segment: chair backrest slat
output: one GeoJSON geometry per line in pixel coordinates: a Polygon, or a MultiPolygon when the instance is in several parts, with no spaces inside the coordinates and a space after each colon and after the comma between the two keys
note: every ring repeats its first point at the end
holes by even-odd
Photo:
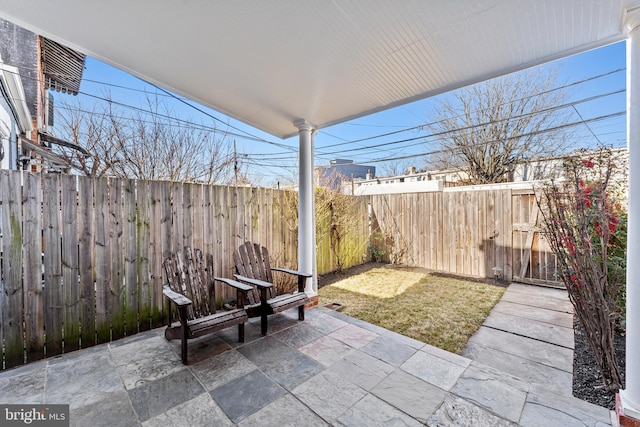
{"type": "MultiPolygon", "coordinates": [[[[269,259],[269,255],[266,247],[262,247],[258,244],[254,244],[247,241],[238,248],[234,255],[234,260],[237,274],[250,278],[273,283],[273,279],[269,259]]],[[[259,291],[254,287],[253,291],[247,293],[248,301],[246,302],[250,305],[260,303],[259,291]]],[[[272,298],[276,295],[274,286],[267,291],[267,297],[272,298]]]]}
{"type": "Polygon", "coordinates": [[[215,312],[215,295],[213,285],[213,258],[211,254],[207,254],[205,259],[202,251],[198,249],[193,250],[189,247],[185,247],[184,251],[179,250],[172,256],[164,261],[164,265],[169,285],[173,291],[180,293],[190,299],[192,303],[188,310],[188,318],[192,319],[206,316],[215,312]]]}

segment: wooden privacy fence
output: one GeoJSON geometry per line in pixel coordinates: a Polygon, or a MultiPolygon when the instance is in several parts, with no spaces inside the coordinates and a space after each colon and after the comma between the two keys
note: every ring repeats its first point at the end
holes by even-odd
{"type": "MultiPolygon", "coordinates": [[[[0,342],[3,352],[3,370],[30,361],[102,343],[158,326],[164,321],[162,260],[184,246],[198,247],[214,255],[216,275],[230,277],[233,272],[232,252],[247,239],[268,246],[274,265],[297,268],[297,193],[272,189],[83,177],[0,170],[0,342]]],[[[549,283],[555,280],[556,262],[538,228],[539,217],[532,190],[463,187],[433,193],[362,196],[345,203],[336,199],[327,204],[324,214],[319,214],[316,229],[318,274],[360,263],[370,255],[370,244],[387,260],[460,275],[493,277],[493,267],[501,267],[501,279],[549,283]]],[[[222,287],[216,293],[225,297],[222,287]]]]}
{"type": "Polygon", "coordinates": [[[500,268],[500,279],[557,285],[555,257],[540,232],[538,209],[532,189],[525,190],[497,189],[477,186],[448,189],[442,192],[381,195],[371,195],[371,205],[373,228],[373,239],[377,248],[385,253],[385,259],[392,262],[418,266],[448,273],[480,277],[494,277],[494,267],[500,268]]]}
{"type": "MultiPolygon", "coordinates": [[[[3,351],[3,368],[118,339],[162,324],[164,311],[162,293],[163,277],[162,260],[184,246],[198,247],[214,255],[216,275],[231,277],[233,270],[232,252],[246,240],[258,242],[269,248],[275,266],[297,268],[297,212],[290,198],[298,198],[296,193],[272,189],[81,177],[55,174],[37,174],[15,171],[0,171],[0,341],[3,351]]],[[[329,271],[334,264],[330,257],[319,265],[321,273],[329,271]]],[[[359,259],[362,250],[358,248],[354,258],[359,259]]],[[[225,296],[223,289],[217,289],[217,295],[225,296]]],[[[363,230],[354,230],[366,235],[366,222],[363,230]]]]}

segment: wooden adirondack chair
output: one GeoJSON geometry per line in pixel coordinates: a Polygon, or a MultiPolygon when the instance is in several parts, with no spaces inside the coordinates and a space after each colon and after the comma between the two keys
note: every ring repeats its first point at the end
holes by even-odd
{"type": "Polygon", "coordinates": [[[298,319],[304,321],[304,307],[310,300],[304,292],[305,279],[310,278],[312,274],[281,268],[271,268],[268,250],[260,245],[245,241],[234,254],[234,259],[236,272],[235,277],[239,281],[247,283],[253,286],[253,290],[245,294],[247,299],[243,303],[249,317],[261,316],[261,332],[263,336],[267,334],[267,316],[292,308],[298,307],[298,319]],[[277,295],[273,283],[272,271],[277,271],[296,276],[298,284],[297,292],[277,295]]]}
{"type": "Polygon", "coordinates": [[[243,307],[243,302],[246,298],[245,294],[254,288],[231,279],[213,277],[213,256],[209,254],[204,257],[202,251],[185,247],[184,251],[178,251],[163,262],[169,286],[164,285],[163,293],[177,308],[180,326],[171,326],[171,304],[169,310],[169,324],[165,332],[166,340],[181,339],[181,352],[182,362],[186,365],[188,361],[187,352],[187,340],[218,331],[238,324],[238,337],[240,342],[244,342],[244,322],[248,320],[247,314],[243,307]],[[214,281],[219,281],[236,288],[239,304],[235,310],[217,312],[215,305],[215,292],[214,281]]]}

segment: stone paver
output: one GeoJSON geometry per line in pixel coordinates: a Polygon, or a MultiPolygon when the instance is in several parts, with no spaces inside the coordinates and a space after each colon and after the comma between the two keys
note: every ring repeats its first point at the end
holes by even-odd
{"type": "Polygon", "coordinates": [[[215,389],[210,392],[211,396],[229,418],[236,423],[249,416],[280,397],[286,394],[285,390],[259,370],[256,370],[249,373],[215,389]]]}
{"type": "Polygon", "coordinates": [[[573,314],[554,310],[543,309],[538,307],[523,306],[522,304],[502,300],[493,308],[492,313],[497,312],[513,316],[551,324],[571,329],[573,326],[573,314]]]}
{"type": "Polygon", "coordinates": [[[535,362],[528,359],[510,354],[503,351],[481,346],[475,343],[468,343],[463,353],[464,356],[479,362],[519,377],[532,383],[543,384],[550,388],[563,393],[568,394],[572,394],[572,382],[573,378],[572,373],[535,362]]]}
{"type": "Polygon", "coordinates": [[[138,424],[138,418],[131,405],[128,394],[124,391],[119,393],[113,394],[107,398],[75,409],[70,411],[70,425],[79,427],[84,426],[107,427],[129,427],[138,424]]]}
{"type": "Polygon", "coordinates": [[[563,395],[555,394],[542,387],[538,386],[532,388],[528,395],[520,422],[524,426],[541,426],[541,420],[548,420],[548,424],[573,426],[571,425],[600,426],[610,425],[610,411],[607,409],[576,398],[570,395],[563,395]]]}
{"type": "Polygon", "coordinates": [[[553,289],[519,284],[511,284],[501,300],[494,308],[483,325],[469,341],[462,355],[492,368],[494,373],[488,373],[486,379],[474,372],[475,364],[462,375],[452,392],[522,426],[599,426],[610,425],[610,411],[572,397],[573,345],[573,308],[568,300],[566,290],[553,289]],[[500,372],[508,373],[528,383],[528,391],[516,385],[520,391],[501,389],[488,390],[501,378],[500,372]],[[495,406],[503,406],[506,402],[507,406],[501,409],[495,406]]]}
{"type": "Polygon", "coordinates": [[[457,396],[448,395],[438,410],[429,419],[425,425],[432,427],[451,426],[497,427],[514,427],[518,425],[495,415],[457,396]]]}
{"type": "Polygon", "coordinates": [[[206,394],[201,394],[194,398],[171,408],[165,412],[143,423],[143,427],[183,427],[206,426],[217,426],[224,427],[234,425],[231,421],[213,400],[210,395],[206,394]]]}
{"type": "Polygon", "coordinates": [[[360,350],[392,365],[399,366],[416,353],[416,349],[405,344],[401,340],[397,340],[386,336],[380,336],[361,348],[360,350]]]}
{"type": "Polygon", "coordinates": [[[247,321],[244,344],[238,342],[235,327],[189,342],[189,367],[180,362],[179,341],[167,342],[159,329],[0,373],[0,403],[68,403],[73,426],[241,426],[358,426],[399,425],[464,426],[609,425],[609,411],[571,397],[570,388],[572,351],[562,340],[567,339],[573,321],[561,291],[519,286],[508,289],[507,300],[499,303],[485,325],[472,338],[463,355],[453,354],[323,307],[307,310],[305,322],[298,322],[296,309],[270,317],[268,337],[261,337],[259,318],[247,321]],[[551,333],[547,343],[544,332],[551,333]],[[520,323],[524,329],[512,329],[520,323]]]}
{"type": "Polygon", "coordinates": [[[45,395],[45,403],[70,404],[70,409],[74,409],[91,404],[125,391],[124,387],[116,371],[115,365],[105,346],[100,353],[90,353],[87,357],[73,358],[67,362],[61,362],[62,358],[56,363],[49,364],[47,371],[45,395]]]}
{"type": "Polygon", "coordinates": [[[185,368],[181,361],[176,359],[174,351],[168,350],[163,352],[154,354],[147,358],[141,359],[128,358],[128,364],[117,365],[117,371],[127,390],[135,388],[145,383],[152,382],[185,368]]]}
{"type": "Polygon", "coordinates": [[[339,426],[351,427],[374,426],[395,426],[420,427],[422,424],[401,411],[372,395],[367,395],[350,408],[342,415],[337,419],[334,425],[339,426]]]}
{"type": "Polygon", "coordinates": [[[366,345],[370,342],[379,337],[379,334],[367,330],[355,325],[350,324],[329,334],[329,336],[357,349],[366,345]]]}
{"type": "Polygon", "coordinates": [[[419,351],[402,365],[401,369],[415,376],[446,391],[450,390],[456,383],[466,368],[458,364],[422,351],[419,351]]]}
{"type": "MultiPolygon", "coordinates": [[[[329,375],[331,375],[339,381],[349,382],[358,386],[365,390],[369,391],[379,383],[386,375],[384,370],[378,371],[364,367],[351,360],[344,358],[330,366],[325,372],[329,375]]],[[[385,362],[377,361],[381,363],[385,362]]]]}
{"type": "Polygon", "coordinates": [[[560,299],[567,300],[567,291],[564,289],[550,287],[529,285],[520,283],[511,283],[508,288],[508,292],[517,292],[524,293],[528,295],[534,295],[545,296],[560,299]]]}
{"type": "Polygon", "coordinates": [[[185,369],[174,373],[153,382],[146,383],[138,387],[128,391],[131,403],[138,416],[141,421],[145,421],[197,396],[205,391],[201,384],[195,378],[190,371],[185,369]]]}
{"type": "Polygon", "coordinates": [[[325,421],[294,397],[290,393],[265,406],[257,412],[241,421],[237,426],[244,427],[296,427],[300,426],[311,427],[323,427],[328,425],[325,421]]]}
{"type": "Polygon", "coordinates": [[[354,350],[353,348],[329,336],[323,336],[317,340],[299,348],[301,352],[323,364],[326,367],[331,366],[354,350]]]}
{"type": "Polygon", "coordinates": [[[348,325],[349,323],[339,319],[331,315],[331,313],[327,314],[323,313],[313,317],[304,321],[309,323],[308,324],[312,326],[324,334],[328,334],[335,331],[348,325]]]}
{"type": "Polygon", "coordinates": [[[574,349],[573,327],[568,328],[511,315],[494,311],[485,319],[484,326],[524,336],[560,346],[566,347],[574,349]]]}
{"type": "Polygon", "coordinates": [[[421,422],[425,422],[443,402],[447,392],[431,384],[417,378],[401,370],[397,370],[379,383],[376,387],[371,390],[371,393],[421,422]]]}
{"type": "Polygon", "coordinates": [[[327,422],[331,424],[352,406],[365,396],[367,392],[357,385],[344,381],[340,378],[330,374],[323,372],[294,389],[291,393],[295,396],[314,412],[320,416],[327,422]]]}
{"type": "Polygon", "coordinates": [[[482,326],[472,337],[468,342],[495,349],[497,349],[516,356],[569,372],[573,372],[573,351],[568,348],[558,346],[541,341],[502,331],[482,326]]]}
{"type": "Polygon", "coordinates": [[[480,366],[474,363],[464,372],[451,390],[451,393],[463,398],[498,415],[503,418],[514,422],[518,421],[526,400],[529,385],[525,383],[486,366],[480,366]]]}
{"type": "Polygon", "coordinates": [[[275,360],[278,360],[294,351],[294,349],[286,344],[271,336],[267,336],[261,339],[245,345],[238,348],[238,351],[248,359],[258,366],[262,366],[275,360]]]}
{"type": "Polygon", "coordinates": [[[191,366],[191,370],[207,390],[210,391],[229,382],[257,369],[257,366],[237,351],[228,351],[191,366]]]}
{"type": "Polygon", "coordinates": [[[516,292],[507,290],[504,294],[501,300],[534,307],[538,307],[561,312],[573,313],[573,307],[568,299],[554,296],[542,295],[535,292],[516,292]]]}
{"type": "Polygon", "coordinates": [[[140,336],[134,336],[125,340],[112,342],[107,346],[116,365],[124,365],[157,355],[160,349],[164,349],[168,351],[172,350],[171,345],[162,337],[155,334],[140,334],[140,336]]]}
{"type": "Polygon", "coordinates": [[[36,404],[45,401],[44,396],[46,371],[46,363],[39,362],[30,365],[5,372],[0,375],[0,390],[1,402],[7,404],[16,404],[20,403],[29,404],[36,404]],[[14,371],[15,375],[8,375],[14,371]]]}
{"type": "Polygon", "coordinates": [[[302,322],[296,325],[295,325],[288,329],[281,331],[274,335],[278,339],[295,348],[298,348],[316,340],[324,335],[322,332],[312,326],[307,322],[302,322]]]}
{"type": "Polygon", "coordinates": [[[291,390],[315,375],[323,371],[324,368],[322,364],[318,362],[298,351],[294,351],[278,359],[275,359],[263,365],[262,368],[263,372],[273,379],[286,389],[291,390]]]}

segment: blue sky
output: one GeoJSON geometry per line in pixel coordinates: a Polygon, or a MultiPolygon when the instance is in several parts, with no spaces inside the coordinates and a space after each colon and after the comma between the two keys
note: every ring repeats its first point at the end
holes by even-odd
{"type": "MultiPolygon", "coordinates": [[[[87,58],[80,95],[74,100],[64,99],[69,95],[57,94],[56,105],[60,106],[64,101],[79,102],[87,109],[94,103],[105,103],[100,98],[109,97],[116,102],[145,109],[147,95],[157,94],[176,115],[183,119],[233,133],[224,139],[230,144],[236,143],[240,159],[251,180],[262,185],[270,185],[278,181],[294,180],[296,173],[297,138],[281,140],[205,107],[188,101],[198,109],[193,108],[135,77],[91,58],[87,58]]],[[[422,136],[427,132],[417,129],[402,131],[428,123],[430,114],[441,98],[451,94],[444,94],[320,130],[315,137],[316,166],[327,165],[332,158],[348,158],[358,163],[376,165],[378,175],[389,169],[381,159],[400,159],[390,162],[398,166],[411,164],[419,168],[424,166],[424,154],[430,148],[420,141],[393,143],[422,136]],[[369,139],[366,143],[354,141],[403,130],[391,136],[369,139]],[[371,144],[390,144],[377,148],[367,148],[371,144]]],[[[626,60],[625,43],[621,42],[543,65],[544,69],[556,68],[559,72],[559,85],[592,79],[572,87],[571,100],[577,101],[594,97],[598,98],[577,105],[572,117],[576,122],[582,119],[588,123],[575,127],[576,142],[582,147],[593,147],[600,143],[616,147],[626,146],[626,127],[624,115],[588,122],[592,119],[622,112],[626,109],[625,93],[603,96],[607,93],[625,89],[626,77],[624,69],[626,60]]]]}

